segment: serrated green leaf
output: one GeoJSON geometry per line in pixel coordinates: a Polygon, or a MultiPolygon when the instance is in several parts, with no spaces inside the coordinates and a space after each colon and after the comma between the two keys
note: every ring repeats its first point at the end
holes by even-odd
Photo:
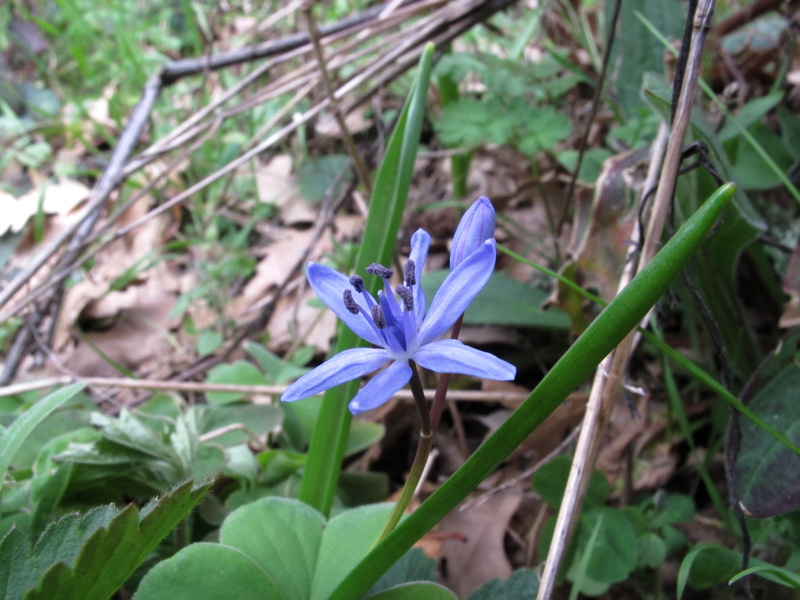
{"type": "Polygon", "coordinates": [[[133,504],[119,511],[114,506],[100,507],[84,515],[74,515],[61,520],[46,530],[37,544],[23,571],[28,582],[32,582],[36,586],[23,595],[5,596],[6,600],[21,598],[28,600],[107,600],[125,581],[159,543],[191,509],[207,490],[207,485],[193,490],[191,482],[187,482],[163,497],[153,501],[140,512],[133,504]]]}
{"type": "Polygon", "coordinates": [[[13,527],[0,541],[0,564],[4,565],[0,570],[0,597],[7,600],[13,600],[21,597],[24,592],[29,586],[29,563],[32,551],[30,538],[17,527],[13,527]]]}
{"type": "Polygon", "coordinates": [[[91,415],[91,422],[102,429],[104,440],[155,458],[168,460],[176,465],[180,465],[180,460],[174,449],[162,440],[161,435],[146,425],[142,420],[123,408],[118,418],[113,418],[98,412],[91,415]]]}

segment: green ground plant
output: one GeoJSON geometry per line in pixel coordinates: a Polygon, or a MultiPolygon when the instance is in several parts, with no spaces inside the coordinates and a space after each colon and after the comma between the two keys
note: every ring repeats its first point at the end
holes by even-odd
{"type": "MultiPolygon", "coordinates": [[[[507,458],[669,290],[672,303],[660,303],[661,322],[647,338],[643,353],[658,369],[667,408],[661,442],[680,438],[688,466],[681,490],[657,489],[634,495],[626,506],[601,474],[594,475],[560,576],[572,597],[604,597],[628,585],[643,598],[726,597],[728,586],[746,577],[757,594],[798,590],[798,427],[798,335],[782,335],[775,322],[752,318],[758,307],[785,304],[782,282],[798,240],[797,207],[774,201],[777,190],[800,199],[789,173],[800,148],[800,119],[788,108],[785,90],[777,83],[766,94],[741,103],[717,128],[705,103],[691,116],[690,139],[703,143],[724,187],[702,170],[681,175],[674,198],[674,235],[644,272],[598,315],[533,389],[520,407],[411,515],[384,537],[391,483],[388,475],[342,468],[382,441],[388,425],[352,419],[346,407],[358,389],[358,380],[298,403],[255,403],[242,391],[208,391],[200,403],[163,391],[129,410],[95,406],[81,383],[60,388],[43,398],[29,391],[0,401],[0,565],[0,597],[106,599],[123,587],[138,600],[209,597],[394,600],[456,597],[436,582],[436,564],[411,547],[507,458]],[[728,544],[695,541],[689,531],[701,514],[728,544]],[[687,412],[688,399],[713,398],[717,406],[698,417],[687,412]],[[678,567],[676,589],[665,587],[661,569],[666,562],[678,567]],[[721,490],[721,462],[735,478],[726,480],[732,499],[721,490]],[[741,523],[746,522],[753,546],[746,548],[741,523]],[[739,522],[733,506],[743,506],[748,514],[739,522]],[[743,569],[744,553],[752,554],[750,569],[743,569]],[[755,298],[741,292],[748,286],[760,292],[755,298]]],[[[436,63],[430,47],[411,76],[394,85],[408,95],[402,111],[386,111],[383,125],[398,117],[376,175],[363,234],[358,242],[340,241],[322,261],[345,273],[362,272],[371,263],[392,264],[404,221],[422,136],[459,153],[452,161],[452,204],[466,196],[471,157],[486,148],[514,149],[536,177],[545,163],[563,176],[576,168],[578,127],[571,104],[596,85],[609,13],[589,3],[595,23],[566,3],[559,14],[586,61],[574,65],[575,49],[542,42],[545,51],[534,64],[524,50],[543,30],[544,11],[532,11],[517,19],[500,14],[489,28],[470,32],[436,63]],[[433,89],[442,103],[430,110],[433,89]]],[[[20,87],[25,111],[17,113],[3,96],[0,130],[6,141],[0,172],[45,170],[65,144],[79,142],[99,161],[52,167],[60,175],[96,178],[117,134],[89,116],[89,105],[108,92],[109,118],[121,129],[149,76],[171,58],[204,55],[216,20],[229,18],[198,2],[106,3],[60,0],[31,13],[21,3],[14,9],[40,26],[56,59],[32,56],[38,83],[20,87]]],[[[203,190],[182,214],[175,240],[144,257],[109,286],[109,292],[125,290],[159,263],[184,260],[197,274],[197,285],[178,296],[172,311],[198,358],[214,358],[236,325],[225,316],[232,292],[255,274],[255,224],[280,214],[270,202],[253,202],[249,221],[232,218],[227,208],[259,194],[253,174],[241,170],[203,190]],[[190,310],[201,302],[217,319],[198,328],[190,310]]],[[[577,180],[594,184],[615,154],[648,146],[672,108],[671,91],[661,73],[665,43],[681,31],[677,1],[671,14],[645,2],[631,2],[622,15],[616,73],[602,98],[609,108],[601,143],[588,150],[577,180]]],[[[541,309],[546,292],[498,271],[464,316],[466,325],[504,325],[567,338],[575,328],[572,313],[541,309]]],[[[311,372],[316,350],[298,343],[286,357],[270,352],[266,337],[207,371],[202,383],[216,385],[284,386],[311,372]]],[[[287,99],[277,98],[222,122],[215,136],[199,144],[178,185],[187,188],[249,149],[287,99]]],[[[348,161],[340,149],[319,158],[302,132],[294,143],[301,195],[317,207],[348,161]]],[[[570,458],[560,455],[532,476],[533,491],[555,512],[561,503],[570,458]]],[[[535,569],[518,568],[509,580],[491,582],[469,599],[530,597],[539,585],[535,569]]],[[[194,108],[166,102],[153,120],[152,136],[164,136],[194,108]]],[[[212,91],[179,82],[174,94],[205,106],[212,91]]],[[[340,323],[332,355],[360,346],[358,337],[340,323]]],[[[336,19],[361,6],[336,1],[320,8],[319,18],[336,19]]],[[[449,273],[429,272],[422,282],[430,302],[449,273]]],[[[0,323],[0,346],[5,350],[20,321],[0,323]]],[[[498,216],[506,238],[525,237],[523,227],[498,216]]],[[[135,178],[125,184],[121,196],[135,194],[146,182],[135,178]]],[[[545,557],[553,518],[543,530],[540,557],[545,557]]],[[[518,268],[531,262],[501,247],[518,268]]],[[[12,12],[0,6],[0,23],[10,23],[12,12]]],[[[238,74],[222,73],[223,85],[233,84],[238,74]]],[[[155,200],[169,198],[168,186],[155,200]]]]}

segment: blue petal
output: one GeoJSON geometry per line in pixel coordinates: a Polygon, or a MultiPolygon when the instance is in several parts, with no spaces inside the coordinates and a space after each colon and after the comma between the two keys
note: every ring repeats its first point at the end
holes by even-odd
{"type": "Polygon", "coordinates": [[[470,207],[463,216],[454,235],[450,258],[450,269],[454,269],[470,254],[481,247],[484,241],[494,237],[495,221],[495,212],[491,202],[486,196],[480,196],[470,207]]]}
{"type": "Polygon", "coordinates": [[[426,309],[426,297],[421,282],[422,273],[429,249],[431,241],[430,235],[424,229],[419,229],[412,235],[411,242],[411,251],[409,259],[414,261],[415,269],[416,284],[413,288],[414,311],[416,315],[416,324],[417,328],[420,326],[425,315],[426,309]]]}
{"type": "Polygon", "coordinates": [[[391,359],[390,355],[382,348],[376,349],[356,348],[341,352],[303,376],[288,387],[280,400],[290,402],[306,398],[374,371],[378,369],[391,359]]]}
{"type": "Polygon", "coordinates": [[[310,285],[321,300],[356,334],[376,346],[383,346],[383,341],[362,314],[353,314],[344,307],[343,295],[345,290],[351,290],[358,302],[358,296],[352,288],[348,277],[326,266],[311,262],[307,268],[307,274],[310,285]]]}
{"type": "Polygon", "coordinates": [[[419,349],[413,356],[413,360],[425,368],[440,373],[455,373],[495,380],[513,380],[516,374],[516,368],[509,363],[500,359],[489,353],[478,350],[465,345],[459,341],[449,339],[431,343],[419,349]]]}
{"type": "Polygon", "coordinates": [[[396,361],[387,368],[379,373],[364,386],[349,404],[350,411],[354,414],[377,407],[387,401],[410,380],[412,373],[407,361],[396,361]]]}
{"type": "Polygon", "coordinates": [[[429,311],[420,329],[418,338],[420,346],[434,341],[449,329],[487,282],[493,270],[496,258],[496,243],[493,238],[485,241],[481,247],[470,254],[446,278],[433,300],[429,311]]]}

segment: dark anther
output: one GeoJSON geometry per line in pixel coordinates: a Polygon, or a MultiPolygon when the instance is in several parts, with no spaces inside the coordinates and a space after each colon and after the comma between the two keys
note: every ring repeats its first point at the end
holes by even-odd
{"type": "Polygon", "coordinates": [[[372,274],[377,275],[384,279],[388,279],[392,277],[393,272],[392,270],[377,263],[373,263],[366,268],[366,272],[372,274]]]}
{"type": "Polygon", "coordinates": [[[409,288],[403,285],[398,285],[395,290],[398,295],[402,301],[405,311],[409,312],[413,311],[414,305],[413,300],[413,296],[409,288]]]}
{"type": "Polygon", "coordinates": [[[350,284],[353,286],[357,293],[361,293],[364,289],[363,280],[361,276],[357,275],[352,275],[349,279],[350,284]]]}
{"type": "Polygon", "coordinates": [[[343,294],[344,304],[347,310],[353,314],[358,314],[359,310],[358,306],[354,299],[351,290],[345,290],[343,294]]]}
{"type": "Polygon", "coordinates": [[[373,321],[378,329],[384,329],[386,326],[386,320],[384,312],[380,305],[375,304],[371,306],[371,314],[373,321]]]}
{"type": "Polygon", "coordinates": [[[413,260],[408,260],[405,265],[404,274],[404,281],[407,286],[412,286],[416,284],[415,271],[415,264],[413,260]]]}

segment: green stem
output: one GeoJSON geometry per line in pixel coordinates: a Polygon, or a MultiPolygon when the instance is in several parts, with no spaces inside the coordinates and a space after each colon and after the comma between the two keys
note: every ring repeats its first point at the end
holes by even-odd
{"type": "MultiPolygon", "coordinates": [[[[402,217],[413,172],[425,110],[429,80],[433,61],[434,46],[428,43],[421,56],[416,79],[388,145],[384,158],[376,176],[361,245],[355,267],[357,273],[373,262],[385,264],[390,262],[402,217]]],[[[351,417],[346,405],[358,391],[359,381],[355,381],[330,389],[325,393],[310,442],[307,465],[304,470],[298,498],[328,516],[332,506],[346,445],[351,417]]],[[[361,343],[356,335],[341,323],[336,351],[357,347],[361,343]]],[[[371,293],[378,290],[370,288],[371,293]]]]}
{"type": "Polygon", "coordinates": [[[419,483],[432,446],[433,433],[423,388],[416,365],[413,361],[408,361],[412,371],[410,385],[420,416],[420,441],[409,474],[399,498],[383,530],[379,536],[376,544],[383,540],[395,527],[404,513],[419,483]]]}
{"type": "MultiPolygon", "coordinates": [[[[437,387],[430,412],[431,427],[434,432],[438,429],[438,425],[443,412],[447,393],[449,387],[450,373],[442,373],[439,378],[437,387]]],[[[463,313],[454,324],[452,330],[451,339],[458,339],[463,320],[463,313]]]]}

